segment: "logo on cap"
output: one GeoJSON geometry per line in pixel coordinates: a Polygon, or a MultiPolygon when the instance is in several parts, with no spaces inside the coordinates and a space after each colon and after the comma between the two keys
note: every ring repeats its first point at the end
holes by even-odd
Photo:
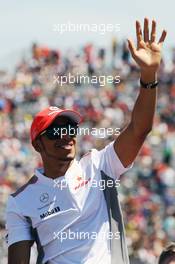
{"type": "Polygon", "coordinates": [[[49,106],[49,110],[53,111],[57,110],[61,110],[59,108],[55,106],[51,106],[50,108],[49,106]]]}
{"type": "Polygon", "coordinates": [[[57,113],[61,111],[62,110],[57,107],[53,106],[51,106],[50,108],[49,106],[49,110],[52,111],[47,114],[50,115],[57,113]]]}

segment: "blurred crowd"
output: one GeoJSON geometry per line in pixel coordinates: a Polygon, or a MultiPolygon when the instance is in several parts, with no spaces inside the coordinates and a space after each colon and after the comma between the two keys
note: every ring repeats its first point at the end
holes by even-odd
{"type": "MultiPolygon", "coordinates": [[[[83,117],[83,122],[82,126],[92,128],[118,128],[123,129],[129,122],[133,106],[139,91],[139,70],[130,57],[126,44],[113,39],[111,48],[98,48],[91,44],[86,45],[77,51],[70,49],[63,53],[61,50],[54,50],[48,47],[34,44],[31,49],[29,59],[22,58],[12,73],[0,70],[0,235],[0,258],[5,264],[7,248],[3,239],[5,223],[5,209],[8,195],[26,182],[34,174],[34,168],[42,165],[40,157],[31,146],[29,136],[29,131],[33,116],[40,110],[50,105],[66,108],[72,108],[80,112],[83,117]],[[85,75],[90,77],[97,76],[120,76],[120,83],[113,81],[108,82],[104,85],[96,83],[79,82],[71,83],[67,81],[63,86],[54,81],[56,76],[66,76],[70,73],[74,75],[85,75]]],[[[121,177],[121,185],[119,189],[123,212],[131,264],[153,264],[165,245],[170,241],[175,241],[175,175],[174,166],[175,136],[175,54],[172,50],[171,62],[167,65],[166,58],[163,58],[159,73],[159,88],[157,112],[155,118],[153,130],[147,139],[135,163],[134,168],[121,177]]],[[[114,135],[110,135],[103,138],[89,134],[90,135],[78,136],[78,145],[77,154],[79,158],[91,148],[101,149],[109,142],[114,139],[114,135]]]]}

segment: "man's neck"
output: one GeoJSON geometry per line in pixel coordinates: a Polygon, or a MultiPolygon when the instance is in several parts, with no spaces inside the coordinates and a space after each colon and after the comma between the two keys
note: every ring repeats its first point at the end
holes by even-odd
{"type": "Polygon", "coordinates": [[[62,161],[57,163],[57,165],[56,167],[54,162],[54,165],[50,164],[44,164],[44,173],[43,173],[46,177],[54,179],[60,177],[60,176],[64,176],[69,167],[72,165],[73,161],[73,160],[69,161],[62,161]]]}

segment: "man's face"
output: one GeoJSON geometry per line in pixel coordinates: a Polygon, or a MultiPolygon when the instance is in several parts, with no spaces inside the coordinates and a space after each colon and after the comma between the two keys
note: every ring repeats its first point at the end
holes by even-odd
{"type": "MultiPolygon", "coordinates": [[[[75,158],[76,150],[76,136],[73,136],[65,135],[65,133],[64,134],[61,138],[55,139],[50,140],[45,132],[44,134],[40,136],[40,142],[42,145],[42,152],[40,153],[42,156],[42,158],[44,154],[46,158],[51,158],[55,160],[68,161],[70,161],[74,159],[75,158]]],[[[51,125],[54,129],[55,133],[57,132],[57,126],[61,125],[62,126],[67,125],[73,122],[72,120],[67,117],[61,116],[55,119],[51,125]]],[[[65,129],[64,128],[64,133],[65,131],[65,129]]]]}

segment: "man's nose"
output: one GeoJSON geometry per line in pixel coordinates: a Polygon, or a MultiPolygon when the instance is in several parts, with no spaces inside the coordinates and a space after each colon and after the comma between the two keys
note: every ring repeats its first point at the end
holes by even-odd
{"type": "Polygon", "coordinates": [[[68,133],[63,135],[62,134],[61,139],[67,140],[65,141],[70,141],[71,137],[68,133]]]}

